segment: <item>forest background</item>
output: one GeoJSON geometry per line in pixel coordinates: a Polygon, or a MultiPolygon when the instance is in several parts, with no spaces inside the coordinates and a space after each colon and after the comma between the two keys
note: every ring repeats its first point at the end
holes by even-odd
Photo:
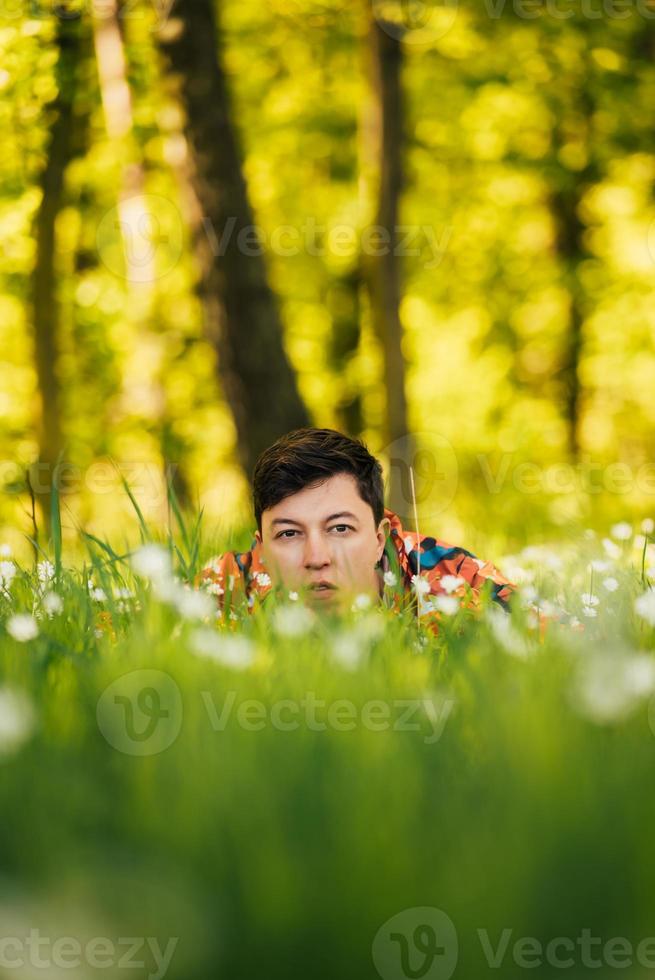
{"type": "Polygon", "coordinates": [[[167,481],[185,507],[203,510],[218,533],[249,539],[248,477],[257,454],[283,432],[303,424],[335,427],[364,439],[385,464],[388,502],[410,524],[409,465],[414,467],[420,520],[425,530],[471,547],[503,541],[511,548],[585,527],[653,516],[655,388],[655,3],[641,0],[492,0],[434,3],[376,0],[179,0],[171,5],[143,0],[98,0],[55,4],[39,0],[2,0],[0,7],[0,474],[0,538],[21,555],[34,528],[47,536],[53,482],[60,492],[64,537],[73,542],[79,528],[109,536],[125,529],[131,505],[120,484],[126,479],[148,520],[167,524],[167,481]]]}

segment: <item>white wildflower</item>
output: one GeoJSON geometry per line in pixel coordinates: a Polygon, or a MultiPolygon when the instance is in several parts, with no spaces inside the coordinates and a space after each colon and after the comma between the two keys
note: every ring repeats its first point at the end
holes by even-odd
{"type": "Polygon", "coordinates": [[[562,609],[554,603],[546,599],[542,599],[539,604],[539,611],[545,616],[552,619],[557,617],[562,613],[562,609]]]}
{"type": "Polygon", "coordinates": [[[642,522],[641,527],[641,531],[646,535],[651,536],[655,531],[655,521],[651,518],[647,518],[642,522]]]}
{"type": "Polygon", "coordinates": [[[649,696],[655,689],[655,662],[646,654],[622,653],[611,655],[605,653],[582,659],[574,692],[576,704],[583,714],[598,723],[609,723],[622,720],[635,710],[643,699],[649,696]]]}
{"type": "Polygon", "coordinates": [[[651,626],[655,626],[655,590],[651,590],[638,597],[635,601],[635,610],[639,616],[647,621],[651,626]]]}
{"type": "MultiPolygon", "coordinates": [[[[535,579],[535,572],[530,569],[526,569],[523,565],[510,558],[508,559],[503,559],[501,565],[505,573],[509,580],[517,585],[529,584],[535,579]]],[[[478,567],[483,567],[484,562],[480,562],[478,567]]]]}
{"type": "Polygon", "coordinates": [[[247,669],[254,662],[256,649],[252,641],[244,635],[219,632],[209,627],[202,627],[195,630],[191,636],[191,645],[193,652],[197,655],[214,661],[224,666],[235,669],[247,669]]]}
{"type": "Polygon", "coordinates": [[[370,608],[372,604],[371,596],[366,593],[361,593],[356,595],[352,605],[352,611],[364,611],[370,608]]]}
{"type": "Polygon", "coordinates": [[[129,600],[134,598],[134,593],[130,589],[123,587],[115,587],[113,592],[114,596],[118,599],[129,600]]]}
{"type": "Polygon", "coordinates": [[[338,632],[332,637],[331,648],[332,655],[339,665],[348,670],[355,671],[362,665],[368,655],[369,645],[365,637],[356,630],[352,629],[338,632]]]}
{"type": "Polygon", "coordinates": [[[411,578],[411,583],[413,588],[417,595],[427,595],[430,591],[430,583],[422,576],[413,575],[411,578]]]}
{"type": "Polygon", "coordinates": [[[276,631],[280,636],[295,638],[305,635],[311,628],[314,623],[315,617],[311,610],[305,606],[296,604],[297,605],[280,605],[275,609],[273,617],[273,624],[276,631]]]}
{"type": "Polygon", "coordinates": [[[611,531],[612,537],[619,541],[627,541],[631,539],[633,535],[633,528],[628,522],[621,522],[612,526],[611,531]]]}
{"type": "Polygon", "coordinates": [[[17,569],[15,563],[11,561],[2,560],[4,561],[0,561],[0,589],[8,590],[11,586],[13,580],[16,574],[17,569]]]}
{"type": "Polygon", "coordinates": [[[449,594],[454,592],[463,585],[465,585],[465,579],[459,576],[445,575],[440,579],[440,583],[444,590],[449,594]]]}
{"type": "Polygon", "coordinates": [[[224,589],[219,583],[211,581],[207,581],[204,585],[205,591],[211,595],[220,596],[224,594],[224,589]]]}
{"type": "Polygon", "coordinates": [[[0,546],[0,558],[5,559],[10,557],[12,553],[12,550],[10,545],[6,543],[2,543],[0,546]]]}
{"type": "Polygon", "coordinates": [[[0,756],[7,756],[19,749],[23,743],[27,741],[32,734],[35,727],[35,713],[31,700],[24,692],[7,687],[0,687],[0,756]]]}
{"type": "MultiPolygon", "coordinates": [[[[113,591],[114,596],[117,600],[117,607],[120,612],[124,612],[131,611],[131,603],[135,598],[134,593],[129,589],[122,587],[115,587],[113,591]]],[[[135,603],[134,608],[140,608],[139,604],[135,603]]]]}
{"type": "Polygon", "coordinates": [[[152,581],[160,581],[168,579],[172,576],[172,568],[170,554],[163,546],[156,544],[147,544],[140,547],[131,557],[132,569],[139,575],[152,581]]]}
{"type": "Polygon", "coordinates": [[[520,589],[521,603],[524,607],[526,607],[538,601],[538,593],[536,588],[532,585],[525,585],[520,589]]]}
{"type": "Polygon", "coordinates": [[[460,602],[455,596],[445,595],[438,595],[433,597],[432,602],[435,609],[447,616],[453,616],[460,610],[460,602]]]}
{"type": "Polygon", "coordinates": [[[293,602],[297,602],[299,599],[299,595],[297,591],[289,591],[288,596],[289,600],[293,602]]]}
{"type": "Polygon", "coordinates": [[[396,574],[392,571],[386,571],[383,576],[384,583],[387,587],[392,588],[397,584],[397,578],[396,574]]]}
{"type": "Polygon", "coordinates": [[[33,616],[26,614],[17,614],[12,616],[7,620],[6,627],[9,634],[16,640],[20,642],[27,642],[37,637],[39,632],[37,623],[33,616]]]}
{"type": "Polygon", "coordinates": [[[615,542],[608,538],[604,538],[601,542],[606,553],[611,559],[615,561],[620,559],[622,554],[621,550],[615,542]]]}
{"type": "Polygon", "coordinates": [[[56,592],[48,592],[43,599],[43,607],[45,611],[50,618],[62,612],[64,607],[62,598],[56,592]]]}
{"type": "Polygon", "coordinates": [[[619,583],[617,579],[613,577],[608,577],[603,580],[603,585],[606,590],[607,591],[612,593],[618,590],[619,586],[619,583]]]}
{"type": "Polygon", "coordinates": [[[94,587],[90,589],[90,596],[93,601],[100,602],[105,602],[107,598],[105,591],[99,587],[94,587]]]}
{"type": "Polygon", "coordinates": [[[487,610],[487,619],[494,637],[502,648],[511,655],[521,659],[527,659],[534,651],[534,646],[521,633],[512,621],[511,617],[501,609],[490,607],[487,610]]]}
{"type": "Polygon", "coordinates": [[[436,611],[436,607],[434,604],[435,597],[431,595],[426,596],[418,595],[418,607],[420,616],[428,615],[436,611]]]}
{"type": "Polygon", "coordinates": [[[159,601],[173,605],[175,605],[179,597],[179,593],[181,588],[181,583],[176,577],[172,576],[171,577],[163,576],[164,577],[152,579],[152,592],[159,601]]]}
{"type": "Polygon", "coordinates": [[[269,575],[262,572],[258,572],[254,576],[259,586],[263,588],[271,585],[271,579],[269,575]]]}
{"type": "Polygon", "coordinates": [[[521,556],[526,562],[538,565],[542,565],[553,571],[557,571],[561,570],[563,566],[563,562],[559,555],[544,546],[528,546],[521,551],[521,556]]]}
{"type": "Polygon", "coordinates": [[[36,569],[38,578],[41,584],[44,585],[48,584],[54,577],[55,571],[54,565],[49,560],[44,560],[44,561],[37,563],[36,569]]]}
{"type": "Polygon", "coordinates": [[[593,606],[583,605],[582,610],[583,615],[588,618],[597,618],[598,612],[593,606]]]}
{"type": "Polygon", "coordinates": [[[208,618],[213,612],[216,606],[210,596],[203,592],[192,589],[188,586],[177,588],[174,598],[174,604],[178,612],[183,618],[191,620],[208,618]]]}
{"type": "Polygon", "coordinates": [[[582,601],[584,605],[593,607],[599,605],[600,601],[598,597],[591,593],[586,593],[581,596],[582,601]]]}
{"type": "Polygon", "coordinates": [[[595,559],[590,562],[590,568],[595,572],[600,574],[604,573],[608,571],[613,567],[612,562],[598,559],[595,559]]]}

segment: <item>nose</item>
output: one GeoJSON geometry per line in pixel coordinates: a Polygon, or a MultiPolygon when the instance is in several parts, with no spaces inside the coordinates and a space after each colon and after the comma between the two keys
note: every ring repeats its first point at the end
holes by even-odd
{"type": "Polygon", "coordinates": [[[304,557],[304,564],[306,568],[322,568],[330,563],[331,557],[329,545],[320,534],[314,535],[307,535],[304,557]]]}

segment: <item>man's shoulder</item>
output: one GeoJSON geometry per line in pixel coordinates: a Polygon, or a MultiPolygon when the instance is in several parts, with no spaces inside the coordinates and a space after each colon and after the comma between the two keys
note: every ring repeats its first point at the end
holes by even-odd
{"type": "Polygon", "coordinates": [[[266,590],[270,584],[270,579],[265,570],[258,543],[253,539],[251,548],[245,551],[226,551],[215,556],[206,561],[199,574],[200,582],[207,584],[208,591],[214,591],[221,596],[226,591],[230,592],[240,589],[249,589],[253,583],[258,589],[266,590]]]}
{"type": "Polygon", "coordinates": [[[490,581],[494,598],[505,603],[513,590],[513,585],[492,562],[479,558],[467,549],[435,536],[405,529],[398,515],[389,510],[385,510],[385,516],[390,520],[390,534],[401,566],[408,577],[420,574],[429,584],[431,592],[436,593],[471,588],[476,594],[490,581]]]}

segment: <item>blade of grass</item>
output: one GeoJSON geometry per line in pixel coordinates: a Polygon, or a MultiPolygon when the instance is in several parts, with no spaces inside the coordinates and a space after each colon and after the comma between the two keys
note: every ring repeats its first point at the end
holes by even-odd
{"type": "Polygon", "coordinates": [[[644,544],[642,554],[641,572],[642,584],[644,588],[650,587],[646,575],[646,566],[647,552],[649,541],[649,535],[645,533],[644,538],[644,544]]]}
{"type": "MultiPolygon", "coordinates": [[[[51,526],[54,556],[55,576],[59,579],[61,571],[62,544],[61,512],[60,508],[59,489],[55,478],[53,480],[50,493],[51,513],[51,526]]],[[[54,471],[57,472],[58,461],[54,471]]]]}
{"type": "Polygon", "coordinates": [[[188,581],[190,577],[189,574],[189,568],[180,550],[175,543],[171,539],[173,550],[176,556],[177,556],[178,562],[186,580],[188,581]]]}
{"type": "Polygon", "coordinates": [[[198,571],[198,561],[200,550],[202,531],[202,521],[204,513],[204,508],[201,508],[193,527],[191,538],[192,547],[190,557],[190,568],[194,578],[198,571]]]}
{"type": "Polygon", "coordinates": [[[34,550],[35,554],[35,562],[40,554],[43,560],[48,560],[48,555],[38,543],[39,542],[27,534],[24,534],[24,536],[31,544],[34,550]]]}
{"type": "Polygon", "coordinates": [[[80,529],[80,535],[85,539],[94,543],[108,554],[113,563],[117,562],[124,563],[128,562],[129,554],[121,556],[116,553],[107,542],[106,542],[87,531],[80,529]]]}
{"type": "Polygon", "coordinates": [[[173,512],[185,546],[188,557],[191,552],[187,529],[179,505],[175,491],[172,484],[172,479],[167,479],[167,492],[169,505],[173,512]]]}
{"type": "Polygon", "coordinates": [[[143,542],[150,540],[150,534],[142,512],[126,479],[116,467],[124,489],[127,494],[129,499],[136,514],[139,524],[142,541],[143,542]]]}

